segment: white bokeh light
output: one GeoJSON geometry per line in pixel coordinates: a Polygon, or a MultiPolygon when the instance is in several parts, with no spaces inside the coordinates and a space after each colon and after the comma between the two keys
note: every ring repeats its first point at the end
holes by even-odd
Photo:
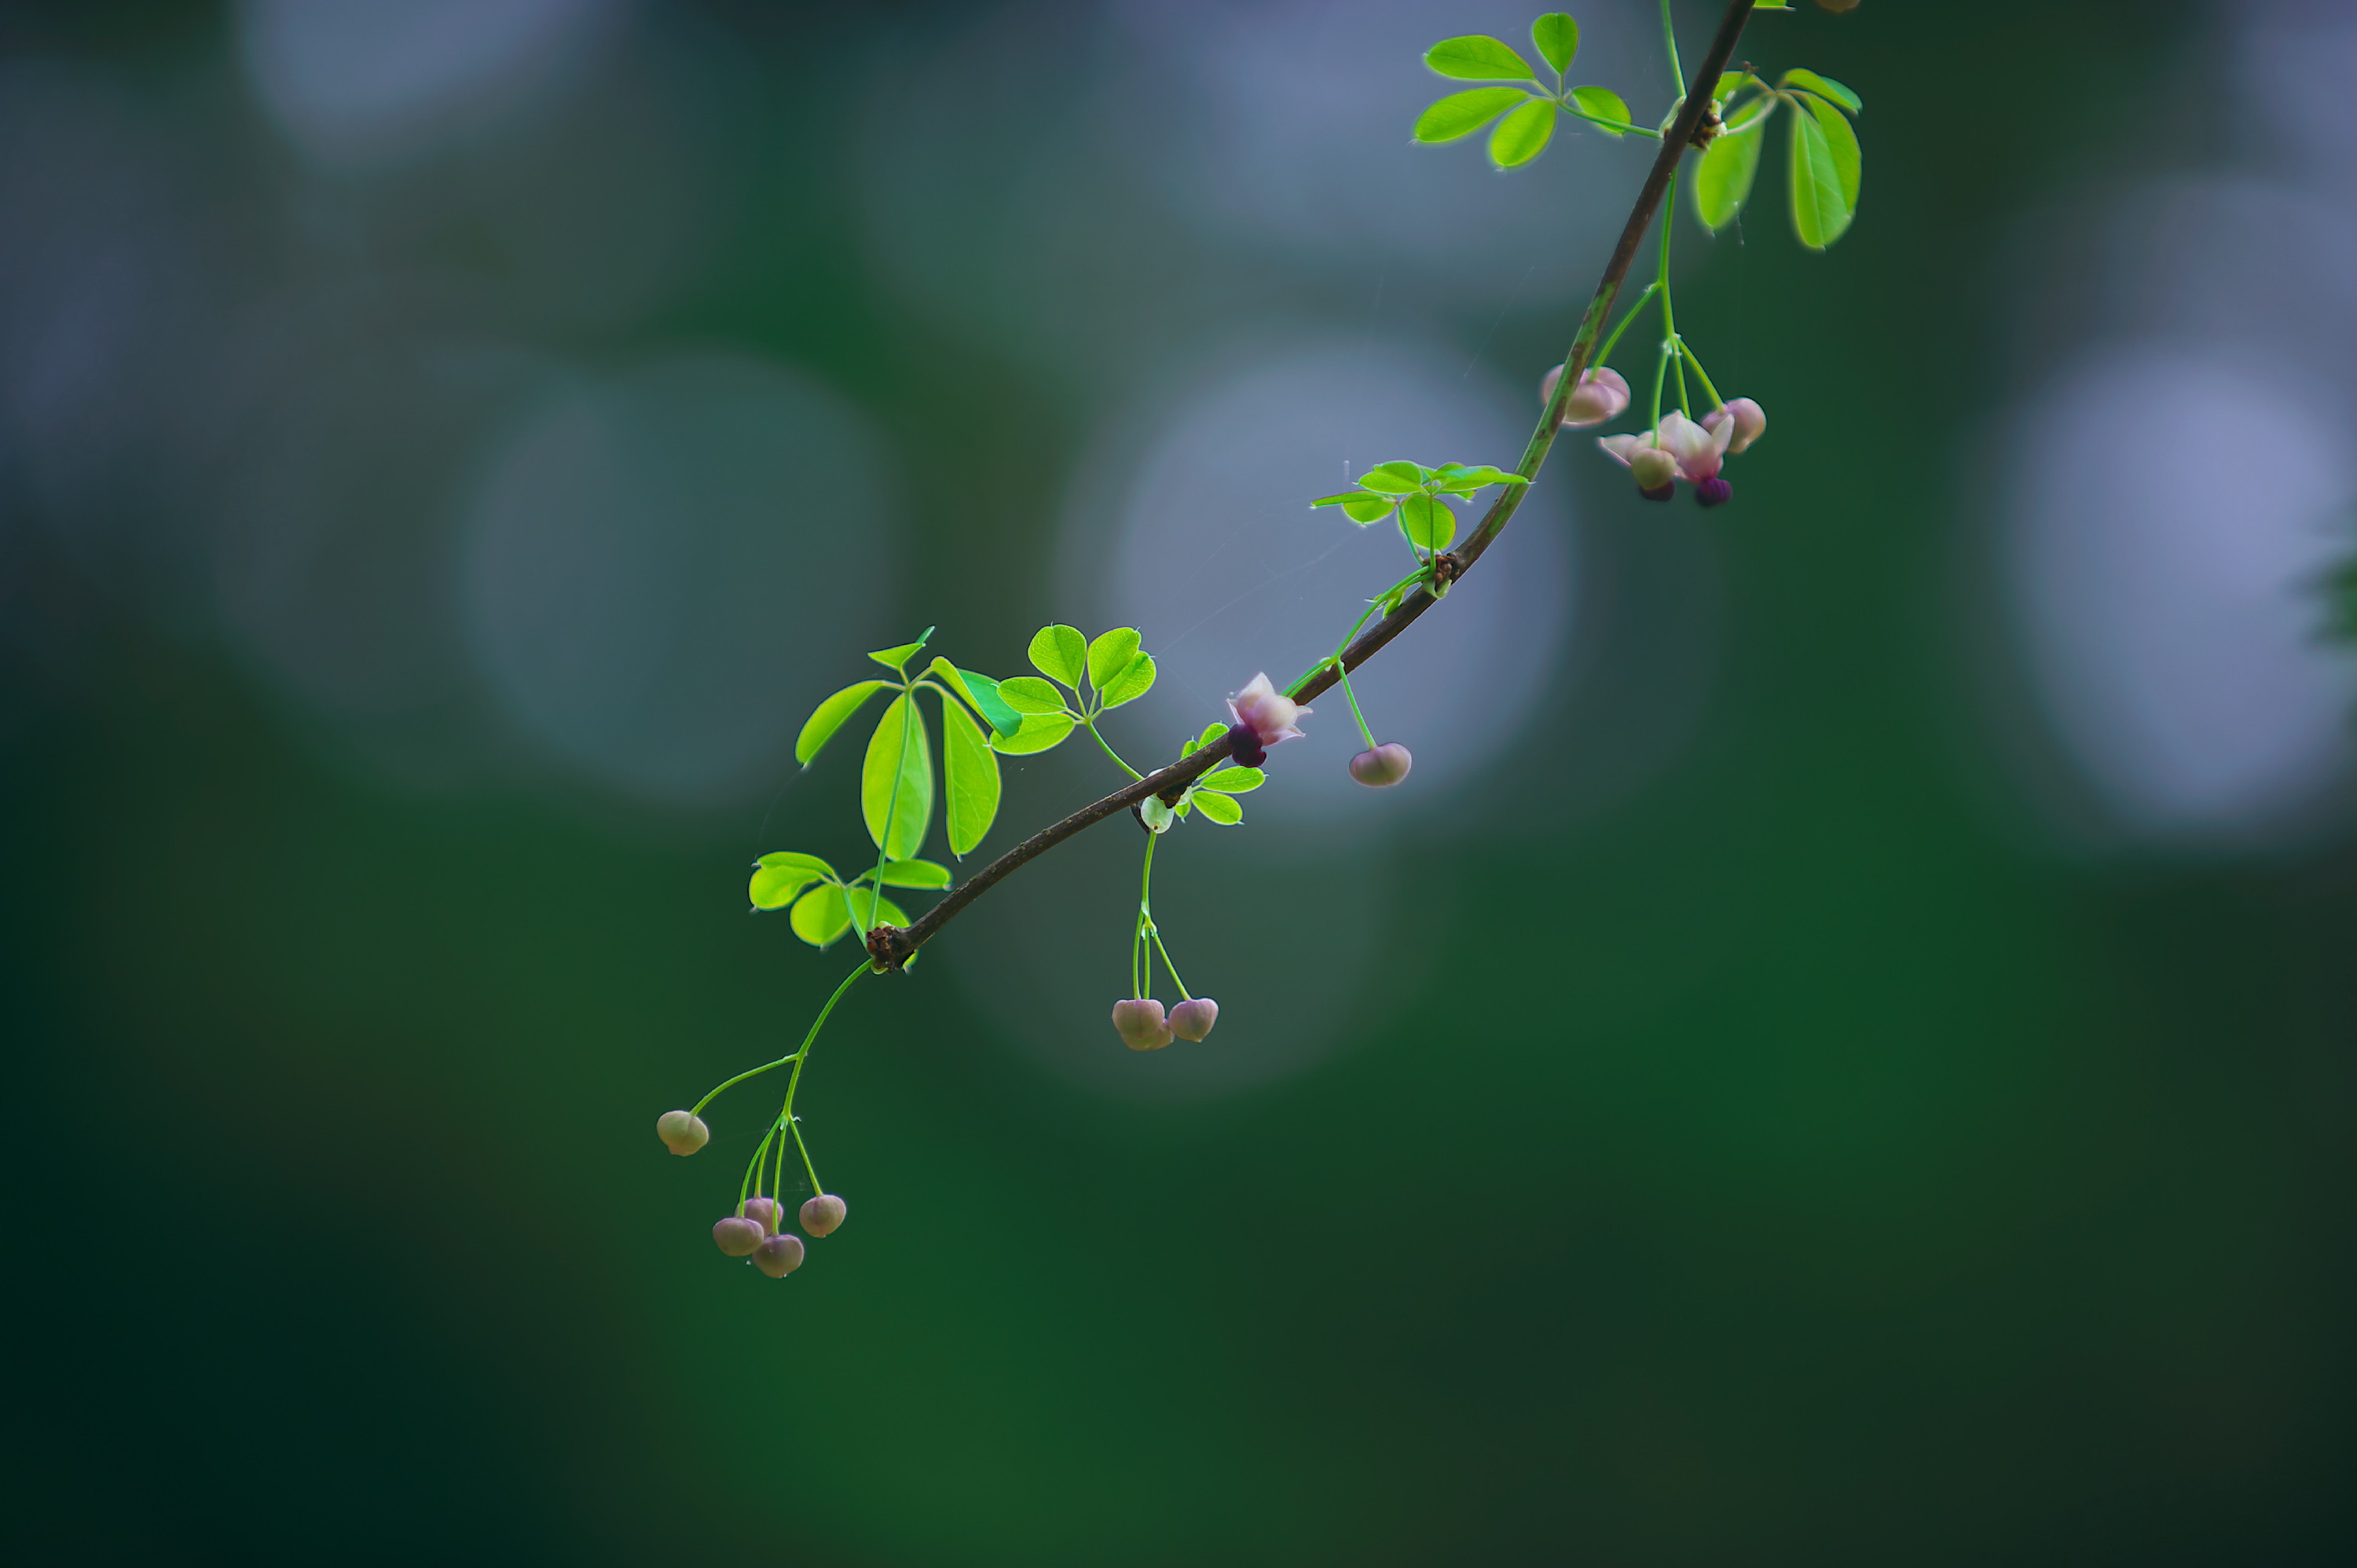
{"type": "Polygon", "coordinates": [[[2009,570],[2040,695],[2070,755],[2130,830],[2172,837],[2259,837],[2311,804],[2349,759],[2348,717],[2357,687],[2349,653],[2321,642],[2317,576],[2351,543],[2344,523],[2357,484],[2345,413],[2330,401],[2261,364],[2145,347],[2094,351],[2020,419],[2009,570]]]}
{"type": "Polygon", "coordinates": [[[778,775],[794,733],[845,648],[891,640],[878,618],[889,596],[897,503],[884,446],[862,416],[824,388],[784,368],[734,356],[675,358],[608,382],[574,384],[550,396],[523,419],[490,465],[472,508],[461,573],[468,638],[489,687],[520,727],[565,760],[633,795],[692,805],[756,793],[778,775]]]}

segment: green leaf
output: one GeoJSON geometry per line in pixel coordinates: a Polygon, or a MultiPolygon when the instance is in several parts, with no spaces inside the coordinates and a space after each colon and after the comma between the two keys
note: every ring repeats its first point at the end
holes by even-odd
{"type": "Polygon", "coordinates": [[[1364,527],[1389,516],[1398,503],[1394,498],[1377,496],[1363,496],[1357,500],[1346,502],[1343,507],[1344,514],[1353,522],[1364,527]]]}
{"type": "Polygon", "coordinates": [[[889,859],[911,859],[921,847],[930,827],[933,799],[931,749],[922,714],[906,693],[889,703],[870,740],[863,768],[862,804],[867,832],[889,859]]]}
{"type": "Polygon", "coordinates": [[[993,678],[973,671],[957,669],[937,655],[930,667],[930,671],[940,678],[967,700],[997,732],[1012,735],[1020,725],[1022,715],[1005,703],[998,695],[998,682],[993,678]]]}
{"type": "Polygon", "coordinates": [[[998,684],[998,695],[1003,702],[1019,714],[1026,715],[1065,713],[1068,706],[1063,693],[1049,682],[1039,677],[1020,676],[1008,678],[998,684]]]}
{"type": "Polygon", "coordinates": [[[1803,245],[1821,251],[1835,242],[1848,227],[1855,211],[1845,193],[1842,171],[1824,120],[1829,118],[1847,132],[1847,122],[1829,105],[1804,98],[1802,105],[1809,112],[1793,113],[1791,156],[1791,203],[1794,227],[1803,245]]]}
{"type": "Polygon", "coordinates": [[[1368,499],[1367,493],[1361,490],[1355,490],[1318,499],[1310,503],[1312,509],[1331,505],[1338,505],[1352,501],[1362,501],[1368,499]]]}
{"type": "Polygon", "coordinates": [[[1529,101],[1532,95],[1522,90],[1503,87],[1477,89],[1452,94],[1429,105],[1416,120],[1413,133],[1415,141],[1431,144],[1451,141],[1471,134],[1515,105],[1529,101]]]}
{"type": "Polygon", "coordinates": [[[1067,712],[1054,714],[1028,716],[1021,730],[1016,736],[995,737],[992,742],[993,749],[1008,756],[1028,755],[1043,752],[1061,744],[1076,728],[1076,722],[1067,712]]]}
{"type": "MultiPolygon", "coordinates": [[[[1570,96],[1577,106],[1588,114],[1621,124],[1632,124],[1631,113],[1626,103],[1620,96],[1607,89],[1592,86],[1575,88],[1570,96]]],[[[1624,133],[1607,127],[1607,134],[1617,136],[1624,133]]]]}
{"type": "Polygon", "coordinates": [[[1577,54],[1579,44],[1579,30],[1576,20],[1568,15],[1559,12],[1542,15],[1532,25],[1533,40],[1536,48],[1551,68],[1559,73],[1566,71],[1577,54]]]}
{"type": "Polygon", "coordinates": [[[1367,490],[1388,495],[1405,495],[1420,488],[1425,477],[1424,471],[1415,464],[1403,460],[1394,460],[1377,465],[1361,476],[1359,484],[1367,490]]]}
{"type": "Polygon", "coordinates": [[[1723,107],[1735,95],[1750,78],[1750,72],[1740,70],[1723,73],[1713,90],[1712,96],[1720,102],[1723,107]]]}
{"type": "Polygon", "coordinates": [[[1845,85],[1804,69],[1794,68],[1785,73],[1779,85],[1805,90],[1818,94],[1838,104],[1852,114],[1862,113],[1862,102],[1855,92],[1845,85]]]}
{"type": "Polygon", "coordinates": [[[1224,735],[1229,726],[1223,723],[1215,721],[1207,725],[1196,740],[1195,748],[1207,745],[1224,735]]]}
{"type": "Polygon", "coordinates": [[[1448,39],[1432,47],[1424,56],[1426,65],[1442,75],[1467,80],[1535,80],[1531,68],[1511,46],[1497,38],[1477,34],[1448,39]]]}
{"type": "Polygon", "coordinates": [[[952,884],[952,875],[948,868],[934,862],[920,860],[888,861],[884,865],[882,879],[883,886],[928,890],[946,888],[952,884]]]}
{"type": "Polygon", "coordinates": [[[1158,796],[1150,795],[1138,805],[1140,819],[1150,831],[1157,834],[1167,832],[1175,820],[1175,814],[1171,807],[1164,803],[1158,796]]]}
{"type": "Polygon", "coordinates": [[[1076,628],[1059,624],[1043,628],[1032,638],[1028,651],[1029,660],[1041,673],[1075,690],[1079,689],[1085,666],[1087,641],[1076,628]]]}
{"type": "Polygon", "coordinates": [[[1542,152],[1552,135],[1557,113],[1553,102],[1535,99],[1501,120],[1490,139],[1488,153],[1494,166],[1501,169],[1514,167],[1529,162],[1542,152]]]}
{"type": "Polygon", "coordinates": [[[845,688],[822,702],[802,728],[797,740],[794,754],[798,764],[807,767],[821,749],[872,693],[890,684],[881,680],[868,680],[845,688]]]}
{"type": "Polygon", "coordinates": [[[913,642],[883,650],[871,651],[867,656],[877,662],[896,671],[902,671],[907,660],[924,648],[936,628],[929,627],[921,636],[913,642]]]}
{"type": "Polygon", "coordinates": [[[1103,693],[1111,682],[1126,670],[1138,650],[1142,639],[1135,628],[1120,628],[1103,633],[1089,645],[1086,664],[1089,679],[1099,693],[1103,693]]]}
{"type": "Polygon", "coordinates": [[[1141,650],[1135,655],[1127,668],[1103,689],[1103,706],[1108,709],[1119,706],[1143,696],[1154,685],[1157,672],[1157,665],[1151,655],[1141,650]]]}
{"type": "Polygon", "coordinates": [[[1740,133],[1721,134],[1713,140],[1701,160],[1694,182],[1696,215],[1706,229],[1716,232],[1738,216],[1752,188],[1765,136],[1765,126],[1756,126],[1740,133]]]}
{"type": "Polygon", "coordinates": [[[1400,514],[1402,531],[1411,543],[1425,549],[1445,549],[1455,536],[1456,525],[1454,516],[1444,505],[1428,496],[1417,495],[1409,498],[1402,503],[1400,514]]]}
{"type": "Polygon", "coordinates": [[[1200,788],[1232,794],[1246,792],[1260,788],[1265,780],[1265,775],[1260,768],[1231,767],[1213,769],[1198,781],[1200,788]]]}
{"type": "Polygon", "coordinates": [[[871,887],[860,886],[846,890],[843,896],[846,908],[846,920],[853,912],[860,916],[859,924],[870,929],[878,923],[903,926],[909,924],[909,918],[898,905],[871,887]]]}
{"type": "Polygon", "coordinates": [[[762,856],[750,880],[748,896],[756,908],[767,910],[784,908],[814,882],[836,880],[833,868],[820,857],[791,852],[780,852],[762,856]]]}
{"type": "Polygon", "coordinates": [[[1862,153],[1856,134],[1849,122],[1830,104],[1808,92],[1794,94],[1809,111],[1825,134],[1846,205],[1854,212],[1858,198],[1862,176],[1862,153]]]}
{"type": "Polygon", "coordinates": [[[962,708],[945,703],[943,762],[947,800],[945,812],[950,847],[960,857],[971,851],[986,835],[1000,804],[1001,781],[996,760],[984,732],[962,708]]]}
{"type": "Polygon", "coordinates": [[[842,887],[827,882],[795,903],[789,919],[794,934],[809,944],[824,949],[849,929],[850,917],[842,887]]]}
{"type": "Polygon", "coordinates": [[[1207,820],[1223,825],[1235,825],[1242,822],[1243,814],[1242,806],[1227,795],[1198,788],[1191,797],[1191,801],[1207,820]]]}

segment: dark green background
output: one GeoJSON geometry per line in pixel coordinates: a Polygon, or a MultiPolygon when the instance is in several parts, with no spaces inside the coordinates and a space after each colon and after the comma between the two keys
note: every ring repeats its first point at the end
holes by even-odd
{"type": "MultiPolygon", "coordinates": [[[[721,1262],[707,1240],[743,1117],[697,1162],[665,1155],[649,1122],[798,1028],[840,970],[743,914],[740,880],[761,807],[664,814],[521,787],[430,792],[383,779],[194,624],[159,624],[120,588],[138,562],[78,559],[8,508],[10,603],[68,630],[11,644],[4,772],[11,1346],[0,1534],[28,1561],[647,1559],[730,1555],[818,1563],[2327,1562],[2352,1552],[2351,1172],[2357,868],[2342,846],[2236,862],[2091,857],[2058,845],[2011,789],[1971,689],[1996,614],[1956,607],[1987,524],[1970,431],[2022,371],[2004,359],[2019,214],[2201,142],[2199,128],[2134,134],[2151,81],[2198,76],[2199,17],[2142,4],[1907,5],[1757,23],[1761,60],[1816,65],[1866,95],[1867,199],[1855,233],[1824,258],[1791,245],[1768,181],[1741,272],[1744,364],[1777,419],[1726,511],[1663,518],[1594,461],[1548,471],[1577,489],[1608,650],[1501,766],[1575,789],[1598,741],[1570,722],[1677,651],[1641,627],[1646,561],[1674,549],[1710,560],[1726,619],[1700,727],[1641,790],[1565,820],[1477,820],[1387,849],[1418,921],[1386,957],[1434,978],[1366,1011],[1361,1049],[1276,1087],[1204,1108],[1125,1107],[1060,1085],[967,1012],[942,969],[854,992],[805,1091],[853,1221],[782,1286],[721,1262]]],[[[803,364],[842,387],[901,443],[920,532],[904,615],[1001,665],[1054,605],[1030,567],[1089,411],[1049,381],[911,323],[846,243],[851,121],[826,114],[830,49],[954,19],[945,8],[737,5],[694,10],[805,113],[761,166],[747,253],[652,326],[803,364]],[[949,502],[976,464],[1006,476],[979,507],[949,502]]],[[[0,39],[237,125],[224,16],[203,6],[16,6],[0,39]]],[[[1570,293],[1495,329],[1510,373],[1570,332],[1570,293]]],[[[1734,310],[1735,270],[1704,269],[1681,295],[1681,317],[1734,310]]],[[[1492,330],[1486,308],[1454,323],[1469,353],[1492,330]]]]}

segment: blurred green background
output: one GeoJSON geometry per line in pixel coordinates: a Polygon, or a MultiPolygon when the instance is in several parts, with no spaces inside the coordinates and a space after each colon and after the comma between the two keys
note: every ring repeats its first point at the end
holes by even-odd
{"type": "MultiPolygon", "coordinates": [[[[1190,824],[1157,868],[1176,950],[1228,1010],[1208,1043],[1132,1058],[1110,1032],[1136,834],[1113,823],[978,907],[914,975],[855,990],[804,1080],[805,1126],[851,1222],[776,1284],[711,1247],[766,1099],[720,1101],[703,1156],[668,1156],[651,1119],[788,1045],[849,962],[744,911],[745,864],[764,849],[856,854],[848,745],[787,788],[807,706],[925,623],[961,663],[1009,674],[1040,621],[1138,619],[1173,673],[1123,744],[1158,757],[1257,668],[1289,676],[1397,566],[1341,556],[1307,488],[1223,490],[1232,386],[1363,443],[1329,458],[1510,461],[1647,156],[1570,135],[1517,175],[1405,141],[1439,37],[1526,27],[1515,6],[1428,4],[13,4],[0,30],[0,680],[14,1308],[3,1533],[25,1560],[625,1561],[684,1551],[818,1563],[2318,1562],[2356,1552],[2350,1252],[2357,870],[2344,831],[2346,661],[2305,641],[2304,557],[2234,564],[2347,500],[2346,448],[2290,439],[2266,388],[2328,413],[2350,395],[2349,143],[2295,118],[2348,27],[2333,5],[1866,5],[1756,19],[1743,56],[1837,76],[1866,98],[1861,217],[1828,254],[1797,249],[1771,163],[1739,235],[1681,228],[1680,325],[1772,423],[1723,510],[1648,507],[1580,440],[1558,446],[1517,568],[1480,572],[1368,676],[1377,727],[1417,747],[1417,777],[1385,797],[1318,794],[1355,745],[1336,703],[1229,839],[1190,824]],[[2224,688],[2138,659],[2193,648],[2224,688]],[[2134,396],[2076,395],[2104,352],[2134,396]]],[[[1648,3],[1587,5],[1580,79],[1666,104],[1648,3]]],[[[996,849],[1105,786],[1079,748],[1010,771],[996,849]]],[[[1717,8],[1680,4],[1691,59],[1717,8]]]]}

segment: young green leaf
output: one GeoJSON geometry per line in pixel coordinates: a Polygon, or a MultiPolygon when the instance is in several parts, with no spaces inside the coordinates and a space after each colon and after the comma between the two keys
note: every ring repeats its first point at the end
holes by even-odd
{"type": "Polygon", "coordinates": [[[958,669],[936,655],[928,671],[958,693],[998,732],[1010,735],[1019,728],[1022,715],[1009,706],[998,695],[996,680],[975,672],[958,669]]]}
{"type": "Polygon", "coordinates": [[[1694,180],[1695,212],[1706,229],[1716,231],[1738,216],[1752,188],[1765,135],[1765,126],[1755,126],[1744,132],[1722,134],[1713,140],[1701,160],[1694,180]]]}
{"type": "Polygon", "coordinates": [[[962,857],[982,841],[993,822],[1000,802],[1001,781],[996,760],[985,733],[963,710],[953,703],[944,703],[943,765],[947,799],[945,814],[952,853],[962,857]]]}
{"type": "Polygon", "coordinates": [[[1246,792],[1260,788],[1266,779],[1262,769],[1239,767],[1214,768],[1199,779],[1199,786],[1203,789],[1232,794],[1246,792]]]}
{"type": "Polygon", "coordinates": [[[845,688],[822,701],[799,735],[794,750],[797,763],[807,768],[820,750],[873,693],[885,688],[889,682],[870,679],[845,688]]]}
{"type": "Polygon", "coordinates": [[[1134,655],[1128,666],[1102,689],[1103,706],[1108,709],[1119,706],[1145,695],[1153,686],[1157,673],[1157,665],[1151,655],[1141,650],[1134,655]]]}
{"type": "MultiPolygon", "coordinates": [[[[1632,124],[1631,113],[1626,103],[1618,94],[1601,87],[1583,86],[1573,90],[1570,95],[1574,103],[1586,113],[1616,125],[1626,126],[1632,124]]],[[[1617,136],[1624,133],[1609,125],[1604,127],[1609,134],[1617,136]]]]}
{"type": "Polygon", "coordinates": [[[1364,526],[1379,521],[1389,515],[1397,504],[1396,499],[1386,496],[1363,495],[1359,499],[1343,503],[1343,513],[1354,523],[1364,526]]]}
{"type": "Polygon", "coordinates": [[[748,897],[755,908],[769,910],[784,908],[813,883],[836,879],[834,871],[825,862],[814,856],[789,852],[762,856],[749,882],[748,897]]]}
{"type": "Polygon", "coordinates": [[[1751,80],[1750,73],[1743,69],[1722,73],[1711,94],[1724,106],[1740,91],[1746,81],[1751,80]]]}
{"type": "Polygon", "coordinates": [[[1135,628],[1120,628],[1103,633],[1089,645],[1086,660],[1087,672],[1092,684],[1101,694],[1113,681],[1125,671],[1138,651],[1142,637],[1135,628]]]}
{"type": "Polygon", "coordinates": [[[1779,85],[1813,91],[1837,103],[1852,114],[1862,113],[1862,102],[1854,91],[1843,84],[1804,69],[1794,68],[1785,73],[1779,85]]]}
{"type": "Polygon", "coordinates": [[[1471,35],[1448,39],[1432,47],[1424,57],[1428,66],[1440,74],[1463,80],[1535,80],[1531,68],[1513,48],[1501,40],[1486,36],[1471,35]]]}
{"type": "Polygon", "coordinates": [[[843,896],[846,908],[846,920],[854,912],[859,916],[859,925],[871,929],[878,923],[903,927],[910,922],[907,914],[892,900],[883,897],[873,887],[860,886],[846,890],[843,896]]]}
{"type": "Polygon", "coordinates": [[[1225,735],[1229,726],[1223,723],[1216,721],[1206,725],[1197,739],[1195,749],[1207,745],[1225,735]]]}
{"type": "Polygon", "coordinates": [[[1043,674],[1077,691],[1085,667],[1087,641],[1078,628],[1060,624],[1042,628],[1032,639],[1028,650],[1029,661],[1043,674]]]}
{"type": "Polygon", "coordinates": [[[1807,109],[1824,133],[1846,206],[1854,212],[1859,195],[1862,175],[1862,153],[1853,126],[1834,106],[1811,93],[1798,92],[1793,95],[1807,109]]]}
{"type": "Polygon", "coordinates": [[[1401,504],[1400,517],[1402,532],[1411,543],[1424,549],[1445,549],[1454,538],[1456,528],[1455,518],[1448,509],[1429,496],[1418,495],[1410,497],[1401,504]]]}
{"type": "Polygon", "coordinates": [[[1076,721],[1067,713],[1060,713],[1027,716],[1021,729],[1014,736],[996,736],[991,743],[994,750],[1007,756],[1028,755],[1046,751],[1062,743],[1076,729],[1076,721]]]}
{"type": "Polygon", "coordinates": [[[1243,814],[1242,806],[1227,795],[1198,788],[1190,796],[1191,802],[1207,820],[1223,825],[1235,825],[1242,822],[1243,814]]]}
{"type": "Polygon", "coordinates": [[[930,628],[915,641],[887,650],[871,651],[867,656],[877,662],[896,671],[901,671],[908,659],[924,648],[936,628],[930,628]]]}
{"type": "Polygon", "coordinates": [[[791,928],[798,938],[812,945],[824,949],[849,929],[850,917],[842,888],[834,883],[823,884],[794,904],[790,918],[791,928]]]}
{"type": "Polygon", "coordinates": [[[1404,460],[1394,460],[1376,465],[1361,477],[1359,483],[1364,489],[1388,495],[1405,495],[1419,489],[1426,474],[1416,464],[1404,460]]]}
{"type": "Polygon", "coordinates": [[[1847,125],[1836,110],[1803,100],[1803,111],[1792,114],[1790,179],[1792,211],[1796,232],[1803,245],[1822,251],[1836,241],[1847,228],[1855,213],[1844,192],[1842,173],[1822,117],[1829,117],[1846,131],[1847,125]]]}
{"type": "Polygon", "coordinates": [[[1312,510],[1331,505],[1339,505],[1352,501],[1361,501],[1368,499],[1367,492],[1361,490],[1354,490],[1318,499],[1310,503],[1312,510]]]}
{"type": "Polygon", "coordinates": [[[933,801],[931,748],[922,714],[906,693],[889,703],[870,740],[863,768],[862,806],[867,832],[889,859],[905,860],[915,856],[929,832],[933,801]]]}
{"type": "Polygon", "coordinates": [[[1018,714],[1026,715],[1063,713],[1067,710],[1064,694],[1048,681],[1034,676],[1019,676],[1006,679],[999,683],[998,693],[1001,700],[1018,714]]]}
{"type": "Polygon", "coordinates": [[[1522,90],[1503,87],[1476,89],[1452,94],[1429,105],[1416,120],[1413,133],[1415,141],[1429,144],[1444,143],[1465,136],[1482,127],[1512,107],[1529,101],[1532,95],[1522,90]]]}
{"type": "Polygon", "coordinates": [[[1543,151],[1553,133],[1556,116],[1555,106],[1548,101],[1535,99],[1500,120],[1490,138],[1488,151],[1493,165],[1500,169],[1516,167],[1532,160],[1543,151]]]}
{"type": "Polygon", "coordinates": [[[1577,54],[1579,44],[1579,30],[1576,19],[1566,14],[1558,12],[1541,15],[1532,25],[1533,40],[1536,48],[1551,68],[1559,73],[1566,71],[1577,54]]]}
{"type": "Polygon", "coordinates": [[[952,879],[951,871],[939,864],[924,860],[888,862],[883,868],[882,884],[888,886],[931,890],[949,887],[952,879]]]}

